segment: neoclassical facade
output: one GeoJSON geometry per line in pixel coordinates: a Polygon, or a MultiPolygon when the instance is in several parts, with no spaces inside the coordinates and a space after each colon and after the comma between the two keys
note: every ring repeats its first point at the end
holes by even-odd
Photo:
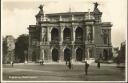
{"type": "Polygon", "coordinates": [[[42,5],[41,4],[39,8],[40,10],[39,12],[36,16],[36,25],[29,25],[28,29],[29,31],[29,46],[28,53],[29,61],[34,61],[43,60],[48,62],[51,61],[55,61],[55,62],[68,60],[79,61],[84,61],[85,59],[89,59],[94,58],[92,59],[102,58],[103,60],[107,60],[111,58],[112,54],[111,34],[111,30],[112,24],[109,22],[102,22],[101,18],[102,14],[102,12],[100,12],[97,6],[99,5],[95,4],[94,7],[94,9],[91,13],[90,11],[86,12],[70,12],[60,13],[44,14],[42,5]]]}

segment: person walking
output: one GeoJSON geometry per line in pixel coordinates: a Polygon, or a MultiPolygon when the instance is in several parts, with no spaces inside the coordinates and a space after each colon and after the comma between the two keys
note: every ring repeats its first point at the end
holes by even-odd
{"type": "Polygon", "coordinates": [[[12,68],[14,64],[12,60],[11,62],[12,68]]]}
{"type": "Polygon", "coordinates": [[[67,66],[67,59],[65,59],[66,64],[67,66]]]}
{"type": "Polygon", "coordinates": [[[100,70],[100,61],[98,61],[97,66],[100,70]]]}
{"type": "Polygon", "coordinates": [[[69,61],[69,65],[68,66],[70,70],[72,67],[71,61],[69,61]]]}
{"type": "Polygon", "coordinates": [[[40,66],[41,64],[41,60],[39,60],[40,66]]]}
{"type": "Polygon", "coordinates": [[[88,71],[89,65],[86,60],[85,63],[85,75],[88,75],[88,71]]]}
{"type": "Polygon", "coordinates": [[[42,60],[42,65],[44,65],[44,60],[42,60]]]}

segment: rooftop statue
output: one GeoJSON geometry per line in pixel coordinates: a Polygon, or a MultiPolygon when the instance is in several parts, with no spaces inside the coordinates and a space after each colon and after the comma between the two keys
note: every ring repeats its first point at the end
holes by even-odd
{"type": "Polygon", "coordinates": [[[40,5],[39,8],[41,10],[43,10],[44,5],[40,5]]]}
{"type": "Polygon", "coordinates": [[[97,8],[99,4],[96,2],[94,4],[94,9],[98,9],[97,8]]]}

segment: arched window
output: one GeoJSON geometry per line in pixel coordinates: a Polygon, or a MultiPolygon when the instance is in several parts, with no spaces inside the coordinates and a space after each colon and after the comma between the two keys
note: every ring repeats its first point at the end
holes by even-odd
{"type": "Polygon", "coordinates": [[[66,42],[67,41],[71,40],[71,30],[69,28],[65,28],[63,34],[63,38],[66,42]]]}
{"type": "Polygon", "coordinates": [[[54,41],[58,41],[59,39],[59,34],[58,29],[54,28],[53,28],[51,32],[51,40],[54,41]]]}
{"type": "Polygon", "coordinates": [[[82,41],[83,39],[83,32],[82,28],[78,27],[75,32],[76,33],[75,38],[76,41],[82,41]]]}

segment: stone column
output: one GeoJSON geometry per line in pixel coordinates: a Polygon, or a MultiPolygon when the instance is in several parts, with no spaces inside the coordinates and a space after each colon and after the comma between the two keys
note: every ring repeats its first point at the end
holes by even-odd
{"type": "Polygon", "coordinates": [[[59,60],[57,61],[61,62],[61,51],[62,50],[58,49],[58,52],[59,60]]]}
{"type": "Polygon", "coordinates": [[[72,60],[75,61],[76,61],[76,54],[74,46],[72,49],[72,60]]]}
{"type": "Polygon", "coordinates": [[[108,34],[107,32],[108,36],[108,58],[109,60],[111,56],[110,51],[110,42],[111,44],[110,39],[110,34],[111,36],[110,31],[110,29],[108,29],[108,34]]]}
{"type": "Polygon", "coordinates": [[[52,60],[52,52],[50,48],[48,49],[47,50],[48,61],[51,62],[52,60]]]}
{"type": "Polygon", "coordinates": [[[59,41],[61,44],[61,26],[59,29],[59,41]]]}
{"type": "Polygon", "coordinates": [[[91,49],[87,48],[87,59],[91,58],[90,57],[90,53],[89,50],[91,49]]]}
{"type": "Polygon", "coordinates": [[[47,27],[47,40],[49,43],[49,27],[47,27]]]}
{"type": "Polygon", "coordinates": [[[88,30],[89,26],[86,26],[86,34],[85,32],[86,36],[86,40],[84,41],[88,42],[88,30]]]}
{"type": "Polygon", "coordinates": [[[60,15],[59,21],[62,21],[62,16],[60,15]]]}
{"type": "Polygon", "coordinates": [[[63,27],[61,27],[60,36],[60,42],[62,45],[63,39],[63,27]]]}
{"type": "MultiPolygon", "coordinates": [[[[96,53],[97,55],[96,51],[96,47],[94,45],[93,50],[93,58],[96,58],[96,53]]],[[[100,54],[103,55],[103,52],[100,54]]]]}
{"type": "Polygon", "coordinates": [[[42,33],[42,27],[40,28],[41,32],[40,30],[40,36],[39,49],[39,59],[43,59],[41,58],[42,52],[41,53],[42,50],[42,40],[43,42],[42,33]]]}
{"type": "Polygon", "coordinates": [[[73,27],[73,42],[75,42],[75,35],[76,35],[75,31],[75,27],[73,27]]]}
{"type": "Polygon", "coordinates": [[[85,46],[85,60],[87,60],[87,54],[88,56],[87,52],[87,48],[85,46]]]}
{"type": "Polygon", "coordinates": [[[43,48],[39,51],[41,52],[40,59],[43,60],[44,60],[44,49],[43,48]]]}
{"type": "Polygon", "coordinates": [[[47,27],[47,41],[50,42],[51,40],[51,33],[49,27],[47,27]]]}
{"type": "Polygon", "coordinates": [[[92,41],[94,44],[94,38],[95,34],[94,30],[95,32],[94,28],[95,29],[93,25],[92,30],[92,41]]]}
{"type": "Polygon", "coordinates": [[[111,29],[109,29],[109,45],[111,45],[111,29]]]}
{"type": "Polygon", "coordinates": [[[86,37],[86,29],[85,28],[87,27],[83,28],[83,41],[85,41],[86,37]]]}
{"type": "Polygon", "coordinates": [[[72,15],[72,19],[74,22],[74,15],[72,15]]]}
{"type": "Polygon", "coordinates": [[[59,53],[60,57],[59,56],[60,61],[64,61],[64,56],[63,47],[60,47],[60,49],[59,53]]]}
{"type": "Polygon", "coordinates": [[[85,47],[83,50],[82,61],[84,61],[86,57],[84,56],[86,55],[84,49],[85,51],[85,47]]]}

